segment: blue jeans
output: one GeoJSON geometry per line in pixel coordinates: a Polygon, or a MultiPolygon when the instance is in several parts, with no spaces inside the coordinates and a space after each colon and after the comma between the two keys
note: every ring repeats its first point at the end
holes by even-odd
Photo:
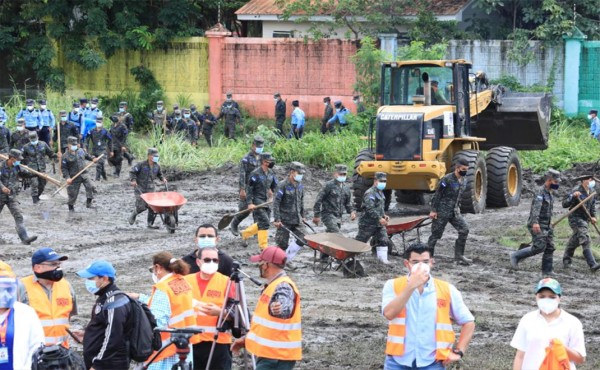
{"type": "Polygon", "coordinates": [[[443,370],[446,368],[442,363],[437,361],[425,366],[419,367],[416,366],[416,361],[413,362],[412,366],[407,366],[401,365],[394,361],[393,356],[386,355],[385,363],[384,366],[384,370],[443,370]]]}

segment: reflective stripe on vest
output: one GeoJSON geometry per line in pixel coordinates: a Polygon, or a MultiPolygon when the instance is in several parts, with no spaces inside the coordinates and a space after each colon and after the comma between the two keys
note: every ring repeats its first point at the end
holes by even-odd
{"type": "MultiPolygon", "coordinates": [[[[186,281],[192,286],[194,299],[204,303],[212,303],[222,308],[229,294],[226,290],[229,280],[227,276],[217,272],[210,278],[203,293],[201,293],[198,284],[198,276],[200,272],[194,274],[185,276],[186,281]]],[[[205,341],[211,343],[214,339],[214,335],[217,331],[218,316],[211,316],[200,314],[195,314],[195,326],[205,329],[202,334],[195,335],[190,339],[190,343],[195,344],[205,341]]],[[[232,342],[230,333],[222,332],[218,332],[217,343],[222,344],[229,344],[232,342]]]]}
{"type": "Polygon", "coordinates": [[[66,330],[69,326],[69,317],[73,308],[73,299],[69,284],[65,278],[52,284],[51,301],[49,300],[45,290],[36,279],[32,275],[21,279],[26,290],[29,304],[36,312],[42,324],[44,331],[46,345],[61,344],[69,349],[68,336],[66,330]]]}
{"type": "MultiPolygon", "coordinates": [[[[451,299],[449,283],[436,279],[432,279],[435,285],[437,307],[435,331],[436,349],[436,360],[441,361],[445,360],[450,353],[450,349],[454,343],[456,338],[450,319],[450,313],[451,299]]],[[[389,322],[388,334],[385,354],[393,356],[402,356],[404,353],[404,346],[406,334],[406,308],[404,308],[397,317],[389,322]]],[[[406,286],[407,281],[407,277],[402,277],[394,280],[394,290],[396,295],[399,295],[406,286]]]]}
{"type": "Polygon", "coordinates": [[[246,337],[245,343],[247,350],[256,356],[270,359],[292,361],[297,361],[302,359],[302,340],[300,296],[297,287],[288,276],[282,276],[270,283],[260,296],[253,316],[250,330],[246,337]],[[295,293],[295,308],[291,318],[287,319],[281,319],[270,315],[269,310],[269,304],[274,293],[278,285],[283,282],[287,283],[291,286],[295,293]]]}
{"type": "MultiPolygon", "coordinates": [[[[163,280],[153,286],[153,292],[148,304],[149,307],[152,308],[152,297],[157,290],[164,292],[168,297],[171,311],[171,315],[168,321],[168,327],[173,328],[181,328],[195,326],[194,312],[192,308],[193,290],[189,283],[180,275],[174,274],[163,280]]],[[[162,346],[170,346],[162,351],[155,361],[160,361],[176,354],[176,347],[170,341],[170,333],[161,333],[162,346]]],[[[157,353],[155,351],[150,359],[157,353]]]]}

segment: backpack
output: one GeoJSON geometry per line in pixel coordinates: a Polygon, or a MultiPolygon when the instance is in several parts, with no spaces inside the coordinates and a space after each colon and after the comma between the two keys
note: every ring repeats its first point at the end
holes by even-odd
{"type": "Polygon", "coordinates": [[[131,299],[128,295],[120,291],[115,291],[114,294],[122,294],[130,301],[131,315],[128,321],[131,325],[129,337],[127,341],[129,345],[129,355],[132,360],[138,362],[144,362],[151,356],[153,352],[159,350],[162,346],[162,341],[159,332],[153,331],[157,326],[157,321],[147,305],[136,300],[131,299]]]}
{"type": "Polygon", "coordinates": [[[32,355],[32,370],[52,370],[57,369],[82,370],[86,369],[84,362],[80,355],[75,352],[60,345],[46,346],[42,346],[32,355]]]}

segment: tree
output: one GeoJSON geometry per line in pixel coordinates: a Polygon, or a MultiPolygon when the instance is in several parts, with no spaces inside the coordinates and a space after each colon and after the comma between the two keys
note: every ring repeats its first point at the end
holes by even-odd
{"type": "Polygon", "coordinates": [[[365,103],[372,104],[377,102],[380,94],[381,79],[381,63],[392,58],[387,53],[377,48],[375,41],[367,35],[361,41],[361,46],[355,55],[351,58],[356,70],[356,81],[353,88],[359,93],[365,103]]]}

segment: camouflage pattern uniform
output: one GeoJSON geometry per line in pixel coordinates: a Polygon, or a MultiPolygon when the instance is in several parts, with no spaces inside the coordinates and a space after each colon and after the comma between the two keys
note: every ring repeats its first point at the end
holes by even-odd
{"type": "MultiPolygon", "coordinates": [[[[253,171],[260,166],[259,155],[255,151],[251,150],[241,159],[240,164],[239,180],[238,182],[240,191],[245,190],[249,180],[250,180],[250,176],[253,171]]],[[[234,217],[231,223],[231,228],[235,235],[237,233],[237,227],[244,219],[248,217],[249,213],[244,213],[234,217]]],[[[240,198],[238,205],[238,211],[246,210],[248,207],[247,196],[245,200],[240,198]]],[[[257,135],[252,143],[258,147],[262,147],[264,144],[264,139],[257,135]]]]}
{"type": "MultiPolygon", "coordinates": [[[[160,165],[156,163],[149,164],[147,160],[145,161],[139,162],[130,169],[130,181],[136,181],[137,186],[134,190],[136,200],[135,205],[135,209],[132,214],[132,217],[135,222],[135,216],[143,212],[147,209],[148,211],[147,221],[149,226],[153,225],[156,215],[147,205],[145,201],[141,198],[141,194],[145,193],[154,192],[155,188],[154,180],[158,179],[164,181],[164,177],[162,173],[160,165]]],[[[130,221],[130,225],[134,223],[130,221]]]]}
{"type": "MultiPolygon", "coordinates": [[[[44,173],[46,170],[46,166],[45,157],[55,160],[57,156],[48,145],[43,141],[38,141],[36,145],[30,142],[24,146],[22,150],[24,159],[22,163],[35,170],[44,173]]],[[[47,180],[30,173],[31,193],[34,203],[39,202],[39,197],[43,192],[47,183],[47,180]]]]}
{"type": "MultiPolygon", "coordinates": [[[[132,132],[134,127],[134,121],[133,117],[128,111],[120,112],[120,111],[115,113],[112,115],[118,117],[120,121],[124,123],[124,124],[127,129],[128,133],[132,132]]],[[[127,138],[123,142],[123,146],[127,148],[122,154],[124,158],[128,161],[129,166],[131,166],[135,158],[129,151],[127,147],[127,138]]],[[[127,102],[120,102],[119,108],[125,107],[126,109],[127,102]]]]}
{"type": "MultiPolygon", "coordinates": [[[[247,205],[251,204],[258,205],[267,202],[268,198],[268,191],[270,190],[274,192],[277,188],[277,180],[274,171],[270,169],[265,173],[260,166],[251,172],[247,185],[246,190],[247,195],[246,200],[247,205]]],[[[252,212],[254,220],[254,222],[258,224],[258,230],[268,230],[270,225],[270,209],[266,207],[256,209],[252,212]]]]}
{"type": "Polygon", "coordinates": [[[380,219],[385,217],[384,207],[385,199],[383,192],[384,191],[378,190],[374,185],[365,192],[363,199],[363,208],[359,218],[358,227],[358,232],[355,238],[357,240],[366,243],[372,236],[373,238],[372,244],[374,247],[381,246],[389,246],[390,244],[386,229],[383,225],[380,224],[380,219]]]}
{"type": "Polygon", "coordinates": [[[109,132],[105,128],[101,128],[99,131],[97,128],[90,132],[86,138],[86,145],[87,149],[94,157],[98,157],[103,154],[105,155],[96,162],[96,175],[95,180],[99,181],[101,177],[107,180],[107,176],[105,170],[105,160],[108,155],[108,151],[112,144],[112,140],[109,132]]]}
{"type": "Polygon", "coordinates": [[[323,101],[328,103],[327,104],[324,110],[324,114],[321,120],[322,125],[321,126],[321,130],[322,134],[326,134],[328,132],[332,133],[336,130],[335,129],[334,125],[330,125],[328,129],[327,124],[327,122],[333,117],[334,113],[333,107],[332,106],[330,102],[330,100],[325,100],[323,101]]]}
{"type": "Polygon", "coordinates": [[[111,145],[109,151],[109,155],[112,154],[108,161],[115,167],[114,177],[119,177],[121,172],[123,159],[123,147],[125,147],[128,135],[129,132],[123,123],[119,121],[115,122],[114,116],[110,118],[113,120],[114,124],[109,131],[111,138],[111,145]]]}
{"type": "Polygon", "coordinates": [[[434,255],[434,249],[437,242],[442,236],[448,222],[457,230],[458,237],[455,243],[455,254],[463,255],[469,231],[467,224],[460,212],[459,203],[463,192],[466,186],[466,180],[458,178],[456,174],[453,172],[444,176],[441,180],[431,201],[431,212],[437,212],[437,218],[432,221],[431,234],[428,240],[428,245],[431,250],[432,256],[434,255]]]}
{"type": "Polygon", "coordinates": [[[54,136],[54,141],[58,142],[57,141],[58,130],[60,133],[60,137],[61,153],[64,153],[67,149],[68,145],[67,140],[69,136],[79,137],[79,131],[75,125],[68,121],[62,122],[62,121],[56,126],[60,126],[59,129],[55,130],[54,136]]]}
{"type": "MultiPolygon", "coordinates": [[[[301,224],[305,216],[304,203],[304,189],[301,182],[293,183],[287,178],[278,184],[274,202],[274,222],[280,222],[298,237],[303,239],[305,234],[304,226],[301,224]]],[[[282,228],[278,228],[276,233],[275,240],[277,246],[286,251],[289,244],[290,233],[282,228]]]]}
{"type": "Polygon", "coordinates": [[[0,128],[0,154],[6,154],[10,151],[11,135],[10,130],[3,125],[1,125],[0,128]]]}
{"type": "Polygon", "coordinates": [[[168,125],[168,116],[166,110],[164,109],[164,105],[163,101],[158,101],[156,106],[163,106],[163,109],[160,111],[157,109],[153,111],[152,116],[153,127],[162,134],[167,134],[169,130],[168,125]]]}
{"type": "Polygon", "coordinates": [[[335,233],[339,233],[341,225],[341,218],[345,208],[348,214],[352,213],[353,209],[351,203],[351,194],[350,189],[347,184],[339,182],[335,179],[327,182],[318,194],[314,207],[314,217],[321,218],[323,223],[326,227],[326,232],[335,233]]]}
{"type": "Polygon", "coordinates": [[[542,269],[543,273],[548,273],[552,272],[553,254],[555,248],[553,239],[554,235],[553,229],[551,225],[551,219],[554,199],[550,191],[543,185],[538,191],[533,199],[529,217],[527,227],[532,237],[531,255],[535,255],[543,252],[542,261],[542,269]],[[537,234],[534,233],[532,227],[535,224],[540,224],[541,232],[537,234]]]}
{"type": "Polygon", "coordinates": [[[201,115],[199,119],[202,132],[202,134],[205,138],[206,141],[210,148],[212,146],[212,132],[213,128],[217,123],[217,119],[210,111],[210,106],[206,105],[205,108],[205,112],[201,115]]]}
{"type": "MultiPolygon", "coordinates": [[[[82,149],[79,148],[75,151],[71,151],[70,149],[62,155],[62,174],[65,179],[71,178],[80,172],[86,165],[85,160],[93,161],[92,157],[82,149]]],[[[78,197],[81,185],[85,187],[87,202],[87,207],[90,208],[91,206],[95,189],[87,176],[87,170],[72,181],[72,183],[67,187],[68,199],[68,204],[70,211],[74,210],[74,206],[78,197]]],[[[74,145],[78,142],[71,139],[78,140],[72,137],[69,140],[69,145],[74,145]]]]}
{"type": "Polygon", "coordinates": [[[178,121],[175,131],[179,133],[180,132],[184,134],[185,139],[189,141],[190,143],[194,145],[197,143],[198,135],[198,128],[196,122],[190,118],[183,118],[178,121]]]}
{"type": "Polygon", "coordinates": [[[275,115],[276,127],[279,132],[280,136],[285,136],[283,129],[284,121],[285,123],[286,111],[286,103],[281,98],[279,92],[274,95],[275,98],[279,98],[275,106],[275,115]]]}
{"type": "Polygon", "coordinates": [[[224,135],[230,139],[235,139],[235,127],[236,123],[242,124],[242,118],[239,110],[231,104],[227,104],[223,106],[223,107],[217,119],[218,120],[224,117],[225,121],[225,126],[224,135]]]}
{"type": "MultiPolygon", "coordinates": [[[[18,166],[9,167],[7,161],[2,161],[0,164],[0,213],[6,205],[14,219],[18,236],[24,244],[28,244],[38,237],[29,238],[24,223],[23,216],[19,207],[19,203],[16,198],[20,187],[18,176],[25,175],[24,171],[18,166]],[[1,189],[7,188],[10,190],[10,194],[5,194],[1,189]]],[[[21,158],[21,152],[15,149],[10,151],[12,157],[21,158]]]]}
{"type": "MultiPolygon", "coordinates": [[[[582,246],[584,257],[590,268],[597,266],[595,259],[591,250],[591,240],[588,234],[588,223],[591,221],[588,214],[595,219],[596,215],[595,208],[596,200],[595,195],[581,207],[568,216],[569,225],[573,231],[573,233],[568,242],[563,257],[563,265],[568,268],[572,264],[572,260],[574,253],[578,246],[582,246]],[[585,211],[584,206],[588,212],[585,211]]],[[[563,200],[562,204],[564,208],[572,209],[589,196],[583,185],[579,185],[573,189],[571,193],[563,200]],[[578,198],[573,196],[573,193],[578,191],[582,194],[578,198]]]]}
{"type": "MultiPolygon", "coordinates": [[[[25,129],[19,131],[19,130],[15,129],[11,136],[11,149],[15,149],[20,150],[29,142],[29,131],[25,129]]],[[[24,128],[24,123],[23,126],[24,128]]]]}

